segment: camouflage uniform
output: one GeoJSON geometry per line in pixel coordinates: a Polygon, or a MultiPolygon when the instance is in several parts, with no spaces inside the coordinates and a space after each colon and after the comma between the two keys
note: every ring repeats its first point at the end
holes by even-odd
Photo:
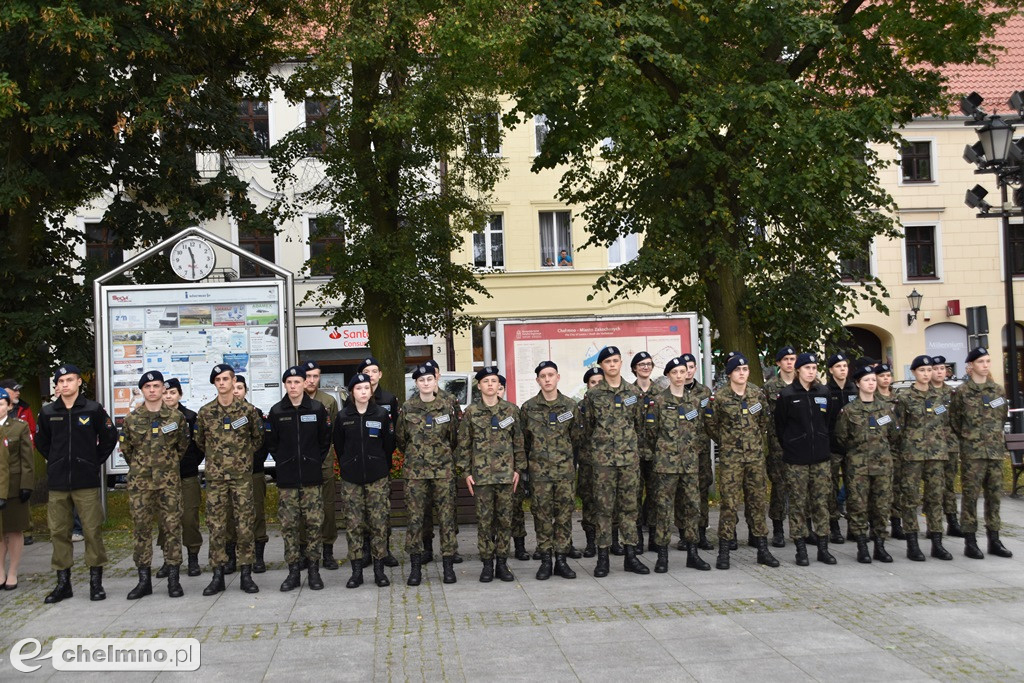
{"type": "MultiPolygon", "coordinates": [[[[654,456],[651,447],[641,441],[639,449],[639,471],[637,495],[637,527],[648,526],[652,534],[657,523],[654,507],[656,503],[656,479],[654,469],[654,456]]],[[[648,390],[644,391],[638,384],[634,383],[641,393],[641,400],[644,405],[644,414],[645,424],[648,428],[653,422],[653,412],[655,397],[664,390],[652,380],[648,390]]]]}
{"type": "MultiPolygon", "coordinates": [[[[266,487],[265,460],[268,454],[265,445],[261,445],[253,454],[252,482],[254,518],[253,531],[254,542],[266,544],[270,538],[267,533],[265,507],[266,487]]],[[[236,531],[236,525],[234,521],[234,509],[229,500],[227,518],[228,544],[237,544],[236,531]]],[[[261,424],[265,424],[265,417],[260,409],[246,399],[242,399],[249,406],[252,413],[251,418],[261,424]]]]}
{"type": "Polygon", "coordinates": [[[458,424],[456,413],[450,402],[439,398],[426,403],[417,395],[405,402],[398,412],[396,428],[397,447],[405,456],[403,475],[406,481],[406,497],[408,508],[406,550],[410,555],[424,552],[424,526],[431,501],[437,500],[442,556],[449,557],[456,553],[456,536],[451,483],[454,479],[454,460],[453,453],[456,443],[458,424]]]}
{"type": "Polygon", "coordinates": [[[836,440],[846,448],[844,467],[850,482],[847,503],[851,531],[856,536],[866,536],[870,529],[877,538],[884,540],[888,537],[889,512],[892,505],[892,462],[891,453],[899,447],[900,429],[892,408],[888,402],[880,400],[864,402],[859,399],[843,407],[836,424],[836,440]]]}
{"type": "Polygon", "coordinates": [[[195,443],[206,454],[207,518],[210,533],[209,559],[214,567],[225,565],[228,561],[226,547],[228,535],[227,520],[229,506],[234,510],[237,545],[237,560],[242,565],[252,565],[254,558],[254,528],[255,516],[252,487],[252,454],[262,445],[264,428],[262,421],[255,421],[250,403],[235,399],[227,406],[222,406],[216,398],[200,409],[197,418],[195,443]]]}
{"type": "MultiPolygon", "coordinates": [[[[894,518],[900,519],[902,524],[902,491],[901,487],[902,475],[902,460],[899,448],[895,448],[890,451],[892,462],[892,472],[890,521],[894,518]]],[[[891,391],[889,396],[885,396],[878,392],[875,395],[877,400],[883,400],[895,415],[896,401],[896,393],[891,391]]]]}
{"type": "Polygon", "coordinates": [[[618,524],[621,543],[629,545],[637,545],[637,525],[636,492],[639,485],[639,437],[644,432],[645,414],[640,390],[634,385],[622,380],[618,388],[613,388],[606,379],[587,391],[583,400],[582,421],[582,437],[588,445],[593,464],[594,476],[594,491],[597,513],[597,547],[601,549],[610,548],[612,540],[612,527],[616,505],[621,516],[618,524]]]}
{"type": "Polygon", "coordinates": [[[177,409],[163,407],[156,413],[148,411],[143,404],[125,418],[120,436],[122,453],[130,468],[127,478],[135,545],[133,558],[137,567],[150,567],[152,562],[154,516],[163,530],[167,542],[164,548],[164,563],[173,567],[182,563],[181,536],[181,500],[180,461],[189,447],[191,436],[187,420],[177,409]]]}
{"type": "MultiPolygon", "coordinates": [[[[326,545],[332,545],[336,542],[338,534],[336,506],[338,486],[335,475],[336,453],[333,446],[324,461],[322,468],[323,482],[321,486],[321,495],[323,506],[323,522],[321,530],[321,542],[326,545]]],[[[331,395],[318,389],[311,398],[321,403],[325,408],[332,424],[336,419],[338,411],[338,404],[331,395]]],[[[304,540],[305,534],[304,528],[302,537],[304,540]]]]}
{"type": "Polygon", "coordinates": [[[944,462],[948,457],[948,448],[942,424],[948,419],[946,406],[942,404],[939,393],[933,387],[923,392],[912,386],[900,392],[897,398],[896,413],[902,432],[900,450],[903,466],[901,479],[904,529],[908,534],[915,534],[919,531],[918,507],[922,505],[921,485],[924,481],[923,509],[927,519],[927,530],[929,534],[940,533],[944,530],[943,523],[942,503],[944,487],[944,462]]]}
{"type": "MultiPolygon", "coordinates": [[[[771,486],[768,513],[770,519],[780,521],[784,519],[786,514],[786,502],[785,469],[782,457],[782,449],[777,438],[773,432],[768,435],[767,473],[771,486]]],[[[762,389],[766,395],[769,409],[774,413],[776,402],[781,391],[787,385],[779,374],[772,378],[765,382],[762,389]]]]}
{"type": "MultiPolygon", "coordinates": [[[[837,523],[841,516],[839,511],[838,500],[840,489],[846,485],[847,476],[843,466],[844,454],[840,446],[833,440],[834,451],[831,455],[831,470],[832,492],[828,499],[829,517],[831,523],[837,523]]],[[[858,391],[854,382],[848,377],[843,387],[839,387],[834,378],[830,377],[826,385],[830,393],[830,405],[829,409],[830,425],[830,431],[834,436],[836,422],[842,408],[858,396],[858,391]]],[[[819,529],[819,533],[823,531],[819,529]]]]}
{"type": "MultiPolygon", "coordinates": [[[[434,519],[433,510],[438,506],[438,497],[432,493],[424,502],[423,540],[426,544],[432,542],[433,536],[434,519]]],[[[455,474],[449,481],[451,514],[454,521],[454,527],[456,535],[456,553],[458,548],[457,535],[459,531],[457,509],[458,487],[459,474],[455,474]]],[[[435,396],[448,402],[451,406],[458,421],[462,420],[463,414],[462,407],[455,395],[439,387],[435,396]]]]}
{"type": "Polygon", "coordinates": [[[521,417],[517,407],[500,398],[495,406],[488,406],[481,401],[474,402],[466,411],[459,425],[456,455],[456,462],[463,471],[474,478],[474,494],[478,523],[478,547],[482,561],[507,558],[511,530],[513,473],[526,470],[526,464],[521,417]]]}
{"type": "Polygon", "coordinates": [[[279,488],[279,504],[278,515],[285,547],[285,559],[288,564],[299,563],[304,556],[311,565],[320,561],[321,541],[317,538],[315,530],[323,527],[323,518],[322,485],[313,485],[294,488],[279,488]],[[313,529],[314,533],[303,534],[300,530],[313,529]]]}
{"type": "MultiPolygon", "coordinates": [[[[698,526],[699,530],[707,528],[709,523],[709,501],[711,489],[714,482],[714,473],[711,455],[711,439],[704,434],[700,439],[698,465],[699,469],[698,478],[698,493],[700,500],[700,520],[698,526]]],[[[712,394],[711,390],[706,386],[695,381],[685,387],[686,394],[692,393],[699,401],[702,411],[708,407],[712,394]]],[[[675,508],[675,524],[677,528],[685,528],[687,514],[685,497],[680,489],[677,493],[675,508]]]]}
{"type": "Polygon", "coordinates": [[[941,397],[942,402],[947,408],[945,428],[947,443],[949,447],[948,456],[944,469],[944,481],[945,485],[943,497],[943,512],[948,515],[957,515],[957,498],[955,490],[955,481],[960,462],[959,444],[950,424],[949,410],[954,393],[954,389],[946,384],[935,388],[941,397]]]}
{"type": "Polygon", "coordinates": [[[581,527],[586,531],[596,532],[596,503],[594,494],[592,458],[590,454],[589,446],[582,437],[582,430],[584,407],[583,400],[577,402],[577,418],[575,422],[576,437],[577,483],[577,489],[581,502],[581,527]]]}
{"type": "Polygon", "coordinates": [[[574,471],[573,462],[573,442],[577,432],[575,428],[577,408],[573,401],[560,392],[555,400],[548,402],[540,393],[525,402],[521,409],[522,426],[531,484],[533,489],[533,513],[538,549],[543,553],[568,554],[571,546],[571,524],[575,501],[573,486],[574,471]]]}
{"type": "Polygon", "coordinates": [[[532,495],[531,488],[531,483],[528,473],[524,473],[523,478],[513,494],[512,505],[511,532],[513,538],[524,538],[527,533],[525,523],[525,517],[524,502],[532,495]]]}
{"type": "Polygon", "coordinates": [[[700,400],[694,392],[685,392],[681,398],[673,395],[670,388],[655,396],[651,409],[652,419],[647,424],[646,442],[652,448],[656,498],[655,517],[656,521],[655,542],[658,546],[666,546],[670,543],[675,514],[676,502],[680,499],[684,501],[683,539],[692,544],[698,541],[698,521],[700,516],[699,471],[699,451],[704,441],[703,411],[700,406],[700,400]]]}
{"type": "Polygon", "coordinates": [[[1000,498],[1003,492],[1002,463],[1007,454],[1003,433],[1003,423],[1009,406],[1001,387],[990,379],[980,385],[969,377],[954,393],[950,408],[950,420],[952,428],[959,437],[960,451],[963,455],[961,525],[964,533],[976,533],[978,525],[977,514],[977,500],[980,494],[984,496],[984,510],[986,530],[994,533],[1001,529],[1000,498]]]}
{"type": "Polygon", "coordinates": [[[748,384],[743,395],[737,395],[728,384],[715,395],[705,412],[707,431],[720,447],[718,480],[721,505],[718,533],[719,540],[734,540],[738,505],[744,499],[753,526],[750,530],[755,537],[766,537],[767,485],[765,441],[770,419],[766,397],[760,388],[748,384]]]}

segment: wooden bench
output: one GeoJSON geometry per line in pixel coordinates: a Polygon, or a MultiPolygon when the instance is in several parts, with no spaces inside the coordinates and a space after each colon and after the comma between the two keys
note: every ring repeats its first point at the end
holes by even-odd
{"type": "Polygon", "coordinates": [[[1023,485],[1018,485],[1018,480],[1024,470],[1024,434],[1014,433],[1007,433],[1005,436],[1006,446],[1010,453],[1012,473],[1012,484],[1011,497],[1018,498],[1017,490],[1023,485]]]}

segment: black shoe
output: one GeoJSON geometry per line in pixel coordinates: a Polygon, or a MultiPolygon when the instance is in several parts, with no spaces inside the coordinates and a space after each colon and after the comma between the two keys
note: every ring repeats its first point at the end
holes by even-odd
{"type": "Polygon", "coordinates": [[[385,567],[393,568],[399,566],[399,562],[393,555],[389,549],[388,549],[385,556],[382,561],[385,567]]]}
{"type": "Polygon", "coordinates": [[[698,549],[695,544],[688,544],[687,553],[686,567],[696,569],[702,571],[710,571],[710,565],[699,556],[698,549]]]}
{"type": "Polygon", "coordinates": [[[45,597],[44,603],[49,604],[57,603],[65,599],[73,598],[73,592],[70,577],[70,569],[65,569],[56,571],[57,579],[57,583],[53,591],[45,597]]]}
{"type": "Polygon", "coordinates": [[[919,547],[917,532],[909,532],[906,534],[907,552],[907,556],[911,561],[924,562],[926,559],[919,547]]]}
{"type": "Polygon", "coordinates": [[[138,583],[127,595],[127,600],[136,600],[152,594],[152,581],[151,568],[147,566],[143,567],[138,567],[138,583]]]}
{"type": "Polygon", "coordinates": [[[657,573],[668,573],[668,545],[664,546],[656,546],[657,556],[654,571],[657,573]]]}
{"type": "Polygon", "coordinates": [[[757,537],[755,537],[751,531],[748,531],[747,546],[753,548],[757,548],[758,544],[757,537]]]}
{"type": "Polygon", "coordinates": [[[1000,539],[998,530],[987,530],[988,542],[988,552],[989,554],[1004,558],[1010,558],[1014,555],[1003,544],[1000,539]]]}
{"type": "Polygon", "coordinates": [[[597,551],[597,563],[593,575],[594,577],[599,578],[607,577],[609,573],[609,549],[605,548],[599,548],[597,551]]]}
{"type": "Polygon", "coordinates": [[[857,551],[857,562],[864,564],[868,564],[872,563],[872,559],[871,554],[868,549],[867,535],[861,535],[856,537],[857,551]]]}
{"type": "Polygon", "coordinates": [[[333,571],[339,569],[339,563],[335,558],[333,552],[333,544],[324,543],[322,546],[322,564],[324,569],[333,571]]]}
{"type": "Polygon", "coordinates": [[[443,577],[443,583],[449,584],[456,583],[457,579],[456,575],[454,571],[453,561],[451,557],[442,557],[443,577]]]}
{"type": "Polygon", "coordinates": [[[182,597],[184,593],[183,589],[180,584],[180,565],[174,565],[169,567],[167,587],[169,597],[174,598],[182,597]]]}
{"type": "Polygon", "coordinates": [[[623,566],[625,571],[643,575],[649,574],[651,570],[636,557],[635,546],[627,545],[625,548],[625,556],[623,566]]]}
{"type": "Polygon", "coordinates": [[[900,517],[890,517],[891,531],[891,535],[894,539],[901,540],[906,540],[907,536],[902,526],[902,521],[900,517]]]}
{"type": "Polygon", "coordinates": [[[965,536],[960,525],[956,513],[946,514],[947,522],[947,535],[951,537],[956,537],[961,538],[965,536]]]}
{"type": "Polygon", "coordinates": [[[977,534],[968,532],[964,534],[965,541],[964,554],[967,558],[981,560],[986,557],[978,545],[976,535],[977,534]]]}
{"type": "Polygon", "coordinates": [[[214,566],[212,572],[212,579],[210,583],[203,591],[203,596],[212,596],[219,592],[225,591],[224,570],[222,566],[214,566]]]}
{"type": "Polygon", "coordinates": [[[224,573],[227,575],[235,573],[237,566],[237,545],[233,543],[227,545],[226,550],[228,557],[228,561],[224,568],[224,573]]]}
{"type": "Polygon", "coordinates": [[[299,563],[288,563],[288,573],[285,579],[280,586],[280,592],[289,592],[301,586],[301,575],[299,567],[299,563]]]}
{"type": "Polygon", "coordinates": [[[715,567],[720,570],[728,570],[730,567],[730,561],[729,557],[730,549],[730,541],[723,539],[719,539],[718,554],[715,567]]]}
{"type": "Polygon", "coordinates": [[[553,570],[552,563],[552,558],[550,553],[542,553],[540,561],[540,566],[536,573],[536,579],[541,581],[548,580],[552,575],[553,570]]]}
{"type": "Polygon", "coordinates": [[[299,570],[304,571],[308,570],[309,566],[309,560],[304,554],[299,561],[299,570]]]}
{"type": "Polygon", "coordinates": [[[875,537],[874,541],[874,546],[873,559],[883,563],[892,563],[893,559],[890,554],[885,550],[884,539],[875,537]]]}
{"type": "Polygon", "coordinates": [[[929,536],[932,546],[930,555],[933,557],[942,560],[952,560],[953,558],[949,551],[945,549],[942,543],[942,532],[935,532],[928,535],[929,536]]]}
{"type": "Polygon", "coordinates": [[[804,540],[807,545],[811,546],[816,547],[818,542],[819,537],[817,533],[812,530],[810,530],[804,540]]]}
{"type": "Polygon", "coordinates": [[[567,554],[568,557],[574,559],[579,559],[583,557],[583,555],[581,551],[577,549],[570,542],[569,550],[567,554]]]}
{"type": "Polygon", "coordinates": [[[319,571],[319,566],[318,562],[314,561],[309,563],[309,567],[307,573],[307,583],[310,590],[321,590],[325,587],[319,571]]]}
{"type": "Polygon", "coordinates": [[[592,558],[597,554],[596,541],[596,531],[593,529],[585,529],[586,544],[582,554],[583,558],[592,558]]]}
{"type": "Polygon", "coordinates": [[[351,561],[352,569],[352,575],[346,584],[346,588],[353,589],[358,587],[363,584],[362,564],[359,560],[351,561]]]}
{"type": "Polygon", "coordinates": [[[644,552],[644,537],[643,528],[640,524],[637,527],[637,534],[638,542],[635,544],[634,549],[636,555],[642,555],[644,552]]]}
{"type": "Polygon", "coordinates": [[[363,555],[361,561],[363,568],[371,567],[373,562],[372,558],[369,533],[364,536],[363,551],[363,555]]]}
{"type": "Polygon", "coordinates": [[[456,551],[452,556],[452,560],[454,564],[460,564],[464,562],[464,560],[462,556],[456,551]]]}
{"type": "Polygon", "coordinates": [[[537,561],[542,559],[542,554],[543,554],[539,548],[540,547],[534,549],[534,551],[531,556],[532,560],[537,561]]]}
{"type": "Polygon", "coordinates": [[[774,568],[779,567],[780,563],[771,553],[768,547],[767,537],[756,537],[757,555],[757,563],[774,568]]]}
{"type": "Polygon", "coordinates": [[[434,561],[433,546],[433,537],[424,540],[423,547],[425,548],[421,554],[421,564],[427,564],[434,561]]]}
{"type": "Polygon", "coordinates": [[[252,578],[252,565],[241,565],[240,570],[240,588],[248,594],[258,593],[259,589],[252,578]]]}
{"type": "Polygon", "coordinates": [[[390,586],[390,581],[385,572],[385,564],[383,559],[377,560],[373,560],[374,580],[376,585],[380,588],[390,586]]]}
{"type": "Polygon", "coordinates": [[[707,539],[706,529],[699,529],[699,537],[697,547],[701,550],[709,551],[714,549],[713,544],[707,539]]]}
{"type": "Polygon", "coordinates": [[[410,569],[407,581],[407,586],[419,586],[422,582],[422,574],[421,569],[422,559],[420,554],[416,553],[412,553],[410,556],[410,569]]]}
{"type": "Polygon", "coordinates": [[[487,583],[492,582],[494,577],[494,559],[486,559],[481,561],[483,565],[479,579],[480,582],[487,583]]]}
{"type": "Polygon", "coordinates": [[[191,577],[200,576],[202,572],[198,558],[198,553],[194,553],[188,552],[187,575],[191,577]]]}
{"type": "Polygon", "coordinates": [[[522,561],[528,561],[531,557],[525,548],[525,537],[513,537],[514,545],[514,555],[517,560],[522,561]]]}
{"type": "Polygon", "coordinates": [[[837,545],[845,543],[845,538],[840,530],[839,520],[830,520],[830,526],[829,541],[832,543],[837,545]]]}
{"type": "Polygon", "coordinates": [[[90,601],[101,601],[106,599],[106,594],[102,585],[103,567],[90,567],[90,601]]]}
{"type": "Polygon", "coordinates": [[[686,551],[689,545],[685,538],[685,532],[683,528],[678,528],[679,540],[676,545],[676,549],[682,551],[686,551]]]}
{"type": "Polygon", "coordinates": [[[257,541],[255,543],[255,556],[252,568],[253,573],[266,573],[266,567],[264,557],[264,553],[267,542],[257,541]]]}
{"type": "Polygon", "coordinates": [[[823,536],[819,537],[818,546],[817,559],[818,561],[829,565],[833,565],[837,564],[837,560],[828,550],[829,539],[823,536]]]}
{"type": "MultiPolygon", "coordinates": [[[[27,546],[35,544],[34,543],[34,537],[31,535],[24,535],[23,545],[27,546]]],[[[67,597],[71,597],[70,595],[67,597]]]]}
{"type": "Polygon", "coordinates": [[[565,579],[576,579],[576,574],[568,565],[566,561],[566,556],[561,554],[555,554],[554,574],[565,579]]]}
{"type": "Polygon", "coordinates": [[[798,566],[809,566],[809,559],[807,551],[807,543],[805,539],[798,539],[795,541],[796,553],[795,561],[798,566]]]}
{"type": "Polygon", "coordinates": [[[168,563],[164,562],[155,574],[154,577],[160,579],[168,577],[170,567],[168,563]]]}
{"type": "Polygon", "coordinates": [[[619,534],[617,529],[612,531],[612,541],[610,549],[609,548],[611,554],[617,556],[623,556],[625,553],[623,546],[619,543],[619,534]]]}
{"type": "Polygon", "coordinates": [[[502,582],[510,582],[516,580],[513,574],[509,569],[507,565],[507,558],[501,557],[497,557],[495,563],[495,574],[502,582]]]}
{"type": "Polygon", "coordinates": [[[773,530],[771,543],[772,547],[779,548],[785,548],[785,540],[783,520],[779,519],[777,520],[772,520],[773,530]]]}

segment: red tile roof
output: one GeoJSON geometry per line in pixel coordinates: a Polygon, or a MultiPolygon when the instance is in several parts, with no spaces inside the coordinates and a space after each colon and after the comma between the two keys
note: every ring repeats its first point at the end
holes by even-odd
{"type": "MultiPolygon", "coordinates": [[[[1017,90],[1024,90],[1024,17],[1018,16],[1010,19],[1005,26],[997,30],[993,43],[1003,48],[996,56],[997,62],[995,66],[976,65],[952,67],[948,72],[950,94],[954,97],[954,102],[958,102],[960,97],[975,90],[986,99],[982,107],[989,112],[1007,113],[1010,109],[1007,101],[1012,93],[1017,90]]],[[[952,111],[957,112],[959,108],[954,103],[952,111]]]]}

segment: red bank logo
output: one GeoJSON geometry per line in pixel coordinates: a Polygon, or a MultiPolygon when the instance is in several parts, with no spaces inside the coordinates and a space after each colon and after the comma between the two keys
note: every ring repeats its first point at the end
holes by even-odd
{"type": "Polygon", "coordinates": [[[338,330],[336,327],[332,332],[329,333],[329,338],[336,340],[337,339],[341,339],[342,335],[338,330]]]}

